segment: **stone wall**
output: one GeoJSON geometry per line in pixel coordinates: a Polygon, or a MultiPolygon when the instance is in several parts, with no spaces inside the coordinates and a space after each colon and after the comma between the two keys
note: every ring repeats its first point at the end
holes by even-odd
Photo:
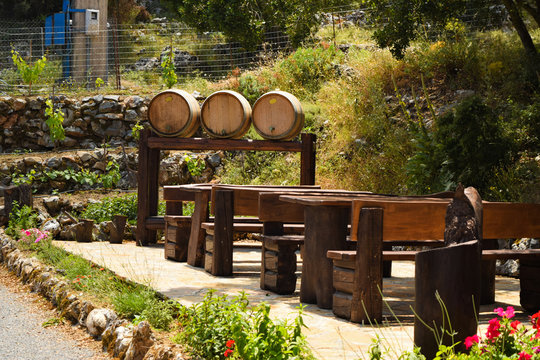
{"type": "MultiPolygon", "coordinates": [[[[54,102],[55,108],[60,108],[64,114],[64,124],[66,138],[58,144],[60,149],[78,148],[94,148],[104,143],[113,144],[118,144],[122,143],[129,146],[136,146],[137,142],[133,138],[131,128],[139,120],[147,120],[147,108],[151,97],[108,95],[97,95],[78,99],[61,96],[55,97],[54,102]]],[[[11,152],[24,150],[41,151],[53,149],[54,145],[49,136],[48,126],[45,121],[46,98],[42,97],[21,98],[5,97],[0,97],[0,152],[11,152]]]]}

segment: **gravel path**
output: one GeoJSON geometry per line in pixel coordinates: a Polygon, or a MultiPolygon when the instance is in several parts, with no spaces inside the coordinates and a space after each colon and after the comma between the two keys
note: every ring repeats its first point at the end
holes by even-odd
{"type": "Polygon", "coordinates": [[[89,349],[78,347],[80,346],[75,340],[67,338],[67,335],[53,328],[44,328],[40,325],[46,320],[34,311],[30,311],[28,302],[21,295],[9,291],[4,285],[0,283],[0,359],[5,360],[67,360],[90,359],[100,355],[89,349]]]}

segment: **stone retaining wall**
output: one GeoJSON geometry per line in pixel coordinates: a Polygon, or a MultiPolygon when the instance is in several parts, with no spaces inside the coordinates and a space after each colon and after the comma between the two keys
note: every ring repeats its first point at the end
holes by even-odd
{"type": "Polygon", "coordinates": [[[73,324],[81,327],[97,340],[102,341],[104,351],[121,360],[181,360],[185,359],[178,346],[166,346],[156,342],[149,324],[144,320],[136,326],[119,317],[113,310],[105,308],[97,308],[89,301],[81,298],[75,291],[71,290],[66,281],[56,276],[56,270],[52,267],[43,265],[35,258],[29,258],[23,253],[17,249],[13,241],[1,232],[0,237],[0,264],[6,266],[8,270],[20,278],[22,283],[31,285],[32,291],[38,293],[51,302],[62,316],[73,324]]]}
{"type": "MultiPolygon", "coordinates": [[[[65,149],[74,148],[94,148],[101,144],[108,143],[118,144],[122,143],[131,146],[137,145],[133,137],[131,128],[138,120],[143,121],[147,119],[147,108],[151,97],[108,95],[97,95],[80,99],[58,96],[54,98],[55,108],[60,108],[64,114],[65,139],[59,143],[59,148],[65,149]]],[[[0,152],[13,152],[19,150],[49,150],[55,147],[49,136],[48,126],[45,122],[46,98],[40,96],[27,98],[0,97],[0,152]]]]}

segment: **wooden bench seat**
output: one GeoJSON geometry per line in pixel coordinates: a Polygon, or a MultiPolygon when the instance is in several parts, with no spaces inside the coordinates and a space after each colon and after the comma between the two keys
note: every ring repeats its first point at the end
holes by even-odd
{"type": "MultiPolygon", "coordinates": [[[[382,316],[382,296],[377,288],[382,288],[382,261],[408,260],[416,261],[419,251],[389,251],[383,246],[393,239],[415,241],[420,239],[443,239],[446,206],[442,204],[417,202],[389,203],[380,202],[371,209],[369,201],[353,201],[352,218],[357,247],[355,251],[331,250],[327,253],[328,258],[333,261],[334,299],[333,309],[336,315],[358,322],[367,320],[361,308],[374,309],[372,313],[368,310],[371,319],[380,320],[382,316]],[[366,224],[360,226],[364,210],[372,211],[374,209],[382,209],[381,228],[374,234],[367,232],[366,224]],[[427,216],[418,216],[419,211],[424,211],[427,216]],[[351,314],[363,314],[355,317],[351,314]]],[[[495,260],[519,259],[521,267],[520,276],[520,302],[523,308],[530,311],[537,311],[540,307],[540,293],[537,289],[537,285],[540,281],[540,249],[519,250],[499,249],[486,249],[484,242],[489,244],[491,239],[506,238],[538,237],[540,233],[540,204],[491,203],[483,202],[483,235],[486,240],[482,240],[482,262],[481,302],[486,303],[483,299],[494,300],[494,272],[486,271],[484,267],[494,265],[495,260]],[[493,289],[485,284],[493,284],[493,289]]]]}

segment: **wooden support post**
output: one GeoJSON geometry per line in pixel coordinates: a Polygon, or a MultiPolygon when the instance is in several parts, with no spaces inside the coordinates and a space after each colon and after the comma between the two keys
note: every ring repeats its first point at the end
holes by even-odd
{"type": "Polygon", "coordinates": [[[540,308],[540,291],[538,288],[538,284],[540,284],[540,263],[534,259],[520,259],[520,303],[524,310],[532,313],[538,311],[540,308]]]}
{"type": "Polygon", "coordinates": [[[233,240],[234,194],[233,190],[217,189],[214,194],[215,212],[214,229],[212,258],[212,264],[205,264],[205,268],[209,268],[212,275],[219,276],[228,276],[232,275],[233,269],[232,265],[233,249],[233,240]]]}
{"type": "Polygon", "coordinates": [[[302,145],[301,156],[301,164],[300,185],[315,185],[316,156],[315,147],[316,137],[314,134],[310,134],[302,133],[301,136],[302,145]]]}
{"type": "MultiPolygon", "coordinates": [[[[496,260],[481,260],[481,291],[480,304],[493,304],[495,301],[495,287],[496,265],[496,260]]],[[[494,249],[498,249],[498,243],[497,239],[483,239],[481,243],[482,250],[494,249]]]]}
{"type": "MultiPolygon", "coordinates": [[[[160,149],[150,149],[148,157],[148,200],[149,216],[155,216],[157,215],[159,200],[159,180],[160,154],[160,149]]],[[[147,230],[147,243],[152,244],[157,242],[157,230],[147,230]]]]}
{"type": "Polygon", "coordinates": [[[4,197],[4,213],[7,219],[12,211],[14,200],[18,203],[19,208],[26,205],[26,206],[33,207],[33,200],[32,189],[29,184],[22,184],[18,186],[13,186],[7,187],[3,189],[4,197]]]}
{"type": "Polygon", "coordinates": [[[151,131],[147,129],[143,129],[140,133],[139,145],[138,168],[138,204],[137,223],[136,242],[138,246],[147,246],[149,239],[149,233],[146,229],[146,220],[150,213],[148,186],[149,180],[149,162],[148,155],[149,157],[148,139],[151,131]]]}
{"type": "Polygon", "coordinates": [[[357,236],[357,253],[353,285],[353,292],[351,304],[351,316],[350,320],[354,322],[380,322],[382,319],[382,254],[383,244],[382,240],[383,222],[383,209],[379,208],[362,208],[360,214],[359,224],[357,236]]]}
{"type": "Polygon", "coordinates": [[[316,303],[320,308],[327,309],[332,309],[333,289],[333,262],[325,256],[328,250],[343,250],[347,248],[346,239],[350,213],[350,207],[315,206],[304,206],[305,229],[304,258],[303,256],[302,277],[300,295],[300,301],[306,303],[316,303]]]}
{"type": "Polygon", "coordinates": [[[91,242],[93,238],[93,230],[94,220],[84,219],[82,219],[77,225],[75,229],[75,240],[78,242],[91,242]]]}
{"type": "Polygon", "coordinates": [[[208,205],[209,199],[209,193],[204,191],[195,192],[194,211],[192,217],[191,228],[189,240],[187,260],[189,265],[197,267],[204,267],[205,263],[205,250],[204,246],[205,242],[205,233],[201,226],[203,222],[208,221],[209,215],[209,209],[208,205]]]}

